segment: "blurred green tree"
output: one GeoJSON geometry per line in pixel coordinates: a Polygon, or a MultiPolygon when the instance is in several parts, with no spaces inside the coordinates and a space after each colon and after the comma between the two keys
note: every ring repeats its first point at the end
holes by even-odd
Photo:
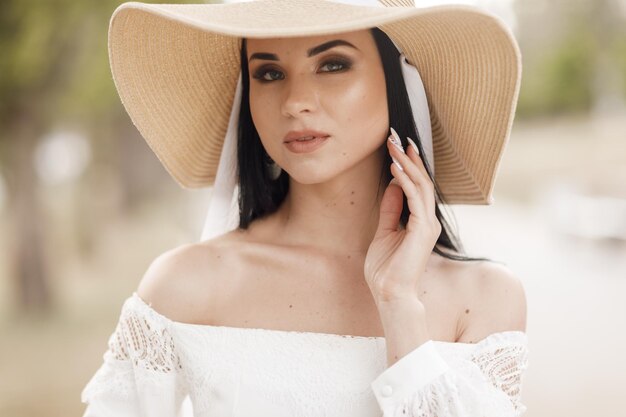
{"type": "Polygon", "coordinates": [[[557,114],[588,111],[592,103],[592,91],[591,78],[594,66],[594,52],[593,35],[588,31],[570,29],[557,48],[544,51],[536,66],[530,68],[524,73],[523,83],[518,104],[518,111],[523,117],[552,116],[557,114]]]}
{"type": "Polygon", "coordinates": [[[84,15],[95,2],[57,1],[19,1],[5,0],[0,5],[0,54],[3,58],[0,63],[0,165],[7,183],[8,207],[12,255],[7,258],[14,261],[10,275],[14,277],[18,293],[19,305],[25,309],[47,309],[52,305],[43,253],[42,234],[42,217],[37,191],[37,182],[33,162],[33,153],[37,140],[50,125],[67,81],[67,70],[74,62],[77,48],[82,39],[75,30],[84,15]]]}
{"type": "Polygon", "coordinates": [[[123,1],[115,0],[3,0],[0,4],[0,117],[0,173],[6,179],[9,226],[8,234],[12,253],[8,255],[10,276],[14,277],[17,305],[23,311],[46,311],[54,305],[48,281],[48,271],[45,260],[43,216],[40,207],[39,186],[33,162],[33,154],[39,138],[61,120],[79,119],[82,125],[96,130],[105,123],[119,122],[121,115],[125,116],[116,94],[109,70],[107,42],[108,22],[113,11],[123,1]]]}
{"type": "Polygon", "coordinates": [[[616,63],[620,75],[621,89],[622,94],[626,97],[626,33],[622,33],[620,37],[616,38],[611,45],[611,55],[616,63]]]}
{"type": "MultiPolygon", "coordinates": [[[[520,27],[522,38],[527,35],[541,39],[545,35],[545,42],[534,42],[523,50],[524,68],[517,113],[522,118],[549,117],[561,114],[584,113],[597,109],[601,111],[606,108],[605,104],[614,105],[624,94],[615,92],[620,77],[619,68],[625,68],[623,47],[619,40],[626,36],[624,17],[618,8],[617,0],[580,0],[574,3],[564,0],[555,0],[551,2],[536,2],[542,5],[536,9],[549,16],[551,20],[546,20],[538,14],[527,14],[527,18],[520,27]],[[551,31],[555,17],[560,18],[555,24],[558,28],[555,34],[551,31]],[[541,27],[549,22],[551,27],[541,27]]],[[[519,9],[524,8],[527,3],[519,2],[519,9]]]]}

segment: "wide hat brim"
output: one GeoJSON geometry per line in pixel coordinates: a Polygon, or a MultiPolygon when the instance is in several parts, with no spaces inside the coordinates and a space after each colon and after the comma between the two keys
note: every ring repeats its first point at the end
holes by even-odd
{"type": "Polygon", "coordinates": [[[521,78],[521,54],[515,39],[506,25],[497,17],[476,7],[457,5],[426,7],[372,7],[351,5],[322,0],[259,0],[245,3],[173,5],[131,2],[120,5],[111,18],[109,30],[109,55],[112,75],[121,100],[133,122],[171,176],[184,188],[206,187],[214,183],[240,70],[241,37],[264,38],[331,34],[378,27],[388,35],[420,73],[429,103],[437,184],[448,204],[491,204],[494,182],[514,118],[521,78]]]}

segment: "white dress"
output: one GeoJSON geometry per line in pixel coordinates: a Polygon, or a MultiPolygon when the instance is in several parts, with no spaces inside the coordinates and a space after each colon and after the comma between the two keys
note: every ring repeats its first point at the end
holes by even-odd
{"type": "Polygon", "coordinates": [[[526,409],[521,400],[522,378],[528,363],[527,335],[519,330],[495,333],[476,343],[454,343],[429,340],[389,367],[386,363],[386,346],[384,337],[345,336],[333,334],[191,324],[173,321],[158,313],[135,293],[124,302],[116,329],[109,339],[103,363],[82,391],[81,401],[88,405],[83,417],[172,417],[176,416],[215,417],[465,417],[519,417],[526,409]]]}

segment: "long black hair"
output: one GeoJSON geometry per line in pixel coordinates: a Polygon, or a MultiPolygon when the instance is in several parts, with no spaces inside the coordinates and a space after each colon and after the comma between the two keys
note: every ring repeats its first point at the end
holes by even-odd
{"type": "MultiPolygon", "coordinates": [[[[274,212],[281,205],[289,190],[289,176],[284,169],[275,180],[267,167],[271,160],[263,146],[253,122],[249,104],[249,74],[247,57],[246,40],[242,39],[241,51],[242,95],[239,119],[237,156],[238,160],[239,199],[240,214],[239,229],[246,229],[255,219],[274,212]]],[[[416,143],[429,176],[435,187],[436,216],[443,228],[433,250],[440,255],[449,259],[467,261],[492,260],[485,258],[474,258],[465,256],[463,247],[459,239],[441,212],[439,204],[446,204],[426,159],[422,157],[425,153],[421,143],[421,139],[413,118],[411,107],[404,81],[399,60],[400,53],[388,36],[378,28],[369,29],[374,38],[382,61],[386,83],[389,121],[400,137],[404,148],[408,145],[407,137],[416,138],[416,143]]],[[[382,182],[387,186],[393,177],[389,169],[392,159],[384,143],[384,161],[379,183],[379,193],[382,182]]],[[[407,224],[410,213],[405,195],[400,221],[403,228],[407,224]]]]}

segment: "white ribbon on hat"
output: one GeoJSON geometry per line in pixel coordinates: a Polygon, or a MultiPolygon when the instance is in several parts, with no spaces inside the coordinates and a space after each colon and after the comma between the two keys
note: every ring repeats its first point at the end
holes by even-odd
{"type": "MultiPolygon", "coordinates": [[[[213,187],[201,239],[204,241],[228,232],[238,227],[239,219],[239,208],[237,184],[237,132],[242,90],[241,72],[240,72],[237,84],[227,130],[213,187]]],[[[413,116],[428,163],[434,176],[434,161],[431,124],[427,98],[422,80],[416,67],[407,62],[405,56],[401,52],[400,59],[402,72],[412,111],[413,116]]],[[[363,5],[380,5],[377,0],[341,0],[340,2],[363,5]]]]}
{"type": "Polygon", "coordinates": [[[236,88],[228,125],[212,191],[201,239],[203,241],[227,232],[236,228],[239,212],[238,196],[235,190],[237,183],[237,139],[238,123],[242,91],[242,76],[240,71],[236,88]]]}

